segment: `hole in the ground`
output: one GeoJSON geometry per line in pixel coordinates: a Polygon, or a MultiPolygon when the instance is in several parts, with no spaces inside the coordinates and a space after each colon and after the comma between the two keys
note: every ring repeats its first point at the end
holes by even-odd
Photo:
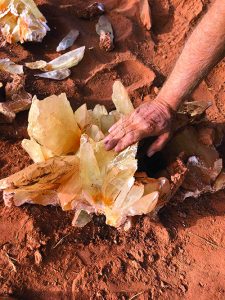
{"type": "Polygon", "coordinates": [[[148,176],[153,178],[157,177],[157,173],[166,168],[167,164],[165,158],[161,152],[156,152],[153,156],[149,158],[146,153],[151,143],[156,139],[151,137],[143,140],[139,144],[137,156],[138,162],[138,171],[141,172],[146,172],[148,176]]]}

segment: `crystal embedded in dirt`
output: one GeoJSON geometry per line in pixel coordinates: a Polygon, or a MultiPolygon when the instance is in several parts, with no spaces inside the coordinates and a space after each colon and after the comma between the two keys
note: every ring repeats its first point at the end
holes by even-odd
{"type": "Polygon", "coordinates": [[[114,36],[112,26],[108,19],[104,16],[101,16],[99,19],[98,23],[96,25],[96,31],[97,33],[100,37],[100,42],[99,44],[100,48],[105,50],[106,51],[110,51],[114,49],[114,42],[113,44],[114,36]]]}
{"type": "Polygon", "coordinates": [[[11,206],[13,204],[19,206],[25,203],[34,203],[44,205],[59,205],[59,199],[56,191],[60,184],[75,171],[78,166],[78,162],[77,157],[73,156],[67,156],[65,157],[55,157],[50,159],[45,162],[40,163],[31,165],[19,172],[5,179],[1,180],[0,184],[2,189],[6,189],[5,195],[4,199],[7,206],[11,206]]]}
{"type": "Polygon", "coordinates": [[[79,35],[79,31],[75,29],[72,29],[63,39],[59,44],[57,47],[56,51],[58,52],[63,51],[72,46],[78,37],[79,35]]]}
{"type": "Polygon", "coordinates": [[[140,0],[139,2],[140,18],[141,21],[144,26],[148,30],[150,30],[152,25],[151,16],[151,12],[148,0],[140,0]]]}
{"type": "Polygon", "coordinates": [[[45,71],[49,71],[63,69],[68,69],[72,67],[77,65],[83,58],[85,51],[85,46],[84,46],[68,52],[64,54],[49,62],[43,69],[45,71]]]}
{"type": "Polygon", "coordinates": [[[34,75],[40,77],[56,79],[60,80],[65,78],[69,76],[68,73],[68,69],[72,67],[77,65],[83,58],[85,50],[85,46],[84,46],[68,52],[47,63],[46,61],[41,60],[33,62],[27,63],[25,64],[27,68],[34,69],[40,69],[44,71],[48,71],[48,73],[44,73],[44,76],[39,76],[43,74],[34,75]],[[50,73],[50,71],[57,71],[59,72],[54,72],[50,73]]]}
{"type": "Polygon", "coordinates": [[[119,113],[126,114],[132,113],[134,109],[132,104],[129,100],[128,102],[129,97],[127,91],[119,80],[115,81],[115,82],[113,86],[113,90],[112,99],[116,107],[116,109],[119,113]],[[122,101],[124,99],[127,101],[122,101]]]}
{"type": "Polygon", "coordinates": [[[7,58],[3,58],[5,59],[0,59],[0,70],[3,71],[8,72],[12,74],[23,74],[23,66],[21,65],[16,64],[9,59],[7,58]]]}
{"type": "Polygon", "coordinates": [[[62,80],[68,78],[70,76],[71,72],[69,69],[58,69],[60,70],[56,70],[47,72],[34,75],[34,76],[42,78],[46,78],[56,80],[62,80]]]}
{"type": "Polygon", "coordinates": [[[78,12],[78,16],[81,18],[90,20],[91,19],[103,14],[105,10],[104,5],[102,3],[96,2],[92,4],[79,11],[78,12]]]}
{"type": "Polygon", "coordinates": [[[1,31],[3,36],[8,43],[19,42],[24,43],[22,42],[30,41],[41,42],[44,37],[49,29],[45,18],[39,10],[33,0],[5,0],[1,1],[0,14],[0,19],[1,31]]]}
{"type": "Polygon", "coordinates": [[[179,108],[179,113],[188,115],[191,117],[195,117],[204,113],[212,104],[212,102],[210,101],[194,101],[190,102],[184,102],[180,109],[179,108]]]}
{"type": "Polygon", "coordinates": [[[44,158],[47,159],[50,157],[72,153],[77,151],[79,147],[80,131],[74,117],[74,114],[65,94],[62,94],[58,96],[53,95],[41,101],[40,101],[35,97],[33,98],[31,108],[29,113],[28,122],[28,132],[30,137],[33,142],[29,150],[25,147],[29,154],[33,152],[33,144],[36,143],[39,145],[44,158]]]}
{"type": "Polygon", "coordinates": [[[187,164],[188,172],[186,177],[182,185],[182,186],[185,191],[185,195],[184,196],[185,198],[189,197],[193,197],[198,198],[201,194],[209,192],[213,192],[214,190],[213,186],[217,178],[221,172],[223,166],[222,163],[222,159],[219,159],[215,160],[215,161],[211,167],[207,166],[204,161],[195,156],[191,156],[188,160],[187,164]]]}
{"type": "Polygon", "coordinates": [[[47,62],[43,60],[40,60],[38,61],[26,63],[25,64],[26,67],[32,69],[42,69],[46,67],[47,63],[47,62]]]}
{"type": "Polygon", "coordinates": [[[223,165],[222,160],[219,156],[219,154],[213,145],[205,145],[199,137],[198,131],[193,127],[189,126],[177,133],[171,141],[166,147],[163,152],[164,152],[168,161],[173,161],[182,154],[182,159],[186,162],[186,166],[188,170],[183,181],[182,187],[185,191],[184,198],[191,197],[191,196],[196,197],[203,193],[210,192],[214,191],[213,185],[222,170],[223,165]]]}
{"type": "Polygon", "coordinates": [[[73,219],[72,224],[73,226],[78,227],[83,227],[91,221],[92,219],[91,215],[86,212],[87,211],[81,210],[77,210],[73,219]]]}
{"type": "MultiPolygon", "coordinates": [[[[28,132],[32,139],[23,141],[23,147],[36,163],[21,171],[7,178],[0,181],[0,188],[4,190],[4,198],[6,205],[14,204],[21,205],[25,202],[43,204],[60,204],[63,210],[76,210],[75,218],[73,223],[78,226],[86,224],[92,213],[105,214],[107,224],[117,227],[124,223],[128,216],[144,214],[148,213],[155,209],[160,198],[164,197],[169,185],[168,180],[160,178],[146,183],[135,182],[134,175],[137,169],[137,162],[136,157],[137,145],[130,146],[119,154],[113,151],[106,151],[103,140],[107,115],[111,121],[113,115],[122,116],[122,113],[117,111],[110,115],[104,106],[97,105],[92,112],[84,106],[80,108],[73,114],[65,95],[55,96],[54,95],[41,101],[34,99],[30,110],[28,132]],[[61,156],[69,153],[73,154],[69,156],[61,156]],[[77,123],[81,126],[79,130],[77,123]],[[84,213],[85,218],[81,217],[84,213]],[[82,129],[82,135],[79,134],[82,129]]],[[[124,104],[123,113],[129,113],[132,106],[130,100],[127,96],[121,83],[116,82],[114,86],[115,106],[121,110],[124,104]],[[119,97],[120,92],[123,96],[119,97]]]]}

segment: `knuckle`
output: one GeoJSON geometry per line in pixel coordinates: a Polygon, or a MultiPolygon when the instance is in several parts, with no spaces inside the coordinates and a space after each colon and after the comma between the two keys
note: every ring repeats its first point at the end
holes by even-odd
{"type": "Polygon", "coordinates": [[[153,129],[153,126],[151,122],[144,122],[142,125],[142,129],[144,132],[148,132],[153,129]]]}
{"type": "Polygon", "coordinates": [[[132,144],[136,139],[136,136],[134,132],[131,132],[129,136],[129,140],[132,144]]]}

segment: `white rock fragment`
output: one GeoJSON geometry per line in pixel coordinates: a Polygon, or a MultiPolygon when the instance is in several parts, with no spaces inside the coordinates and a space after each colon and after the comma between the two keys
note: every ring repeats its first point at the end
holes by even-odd
{"type": "Polygon", "coordinates": [[[49,71],[63,69],[67,69],[77,65],[83,58],[85,51],[85,46],[84,46],[68,52],[47,63],[46,67],[44,67],[44,71],[49,71]]]}
{"type": "Polygon", "coordinates": [[[39,60],[34,62],[29,62],[25,63],[25,66],[30,69],[42,69],[46,67],[47,63],[47,62],[43,60],[39,60]]]}
{"type": "Polygon", "coordinates": [[[56,80],[61,80],[65,79],[70,76],[71,72],[69,69],[59,69],[61,70],[56,70],[47,72],[34,75],[34,76],[42,78],[46,78],[56,80]]]}
{"type": "Polygon", "coordinates": [[[102,15],[99,19],[98,23],[96,25],[96,31],[97,33],[100,37],[99,47],[102,49],[104,49],[106,51],[110,51],[114,49],[114,43],[113,45],[114,35],[112,26],[107,17],[103,16],[102,15]]]}
{"type": "Polygon", "coordinates": [[[33,41],[37,42],[41,42],[44,37],[49,29],[47,22],[45,18],[39,10],[33,0],[2,0],[0,7],[0,21],[1,31],[3,36],[8,43],[20,42],[22,43],[28,41],[32,42],[33,41]]]}
{"type": "Polygon", "coordinates": [[[79,35],[79,31],[75,29],[74,29],[70,31],[63,39],[59,44],[56,49],[57,52],[63,51],[72,46],[78,37],[79,35]]]}
{"type": "Polygon", "coordinates": [[[0,70],[11,73],[12,74],[21,74],[25,73],[23,71],[23,66],[18,64],[16,64],[9,59],[7,58],[3,58],[5,59],[0,59],[0,70]]]}

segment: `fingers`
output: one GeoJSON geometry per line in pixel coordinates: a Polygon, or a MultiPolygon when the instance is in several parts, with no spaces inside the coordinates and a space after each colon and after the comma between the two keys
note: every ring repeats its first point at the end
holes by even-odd
{"type": "Polygon", "coordinates": [[[156,139],[157,140],[153,142],[149,148],[147,152],[147,156],[150,157],[155,153],[161,150],[162,150],[162,149],[168,141],[170,136],[170,132],[167,132],[162,134],[156,139]]]}
{"type": "Polygon", "coordinates": [[[171,116],[165,107],[160,104],[156,102],[152,103],[143,104],[132,113],[128,116],[124,117],[109,129],[109,134],[104,140],[106,150],[110,150],[115,148],[115,151],[119,152],[123,150],[127,147],[137,142],[143,138],[150,136],[156,136],[160,135],[158,139],[152,144],[148,151],[148,155],[150,156],[161,149],[166,143],[169,138],[169,135],[171,116]],[[160,134],[166,131],[167,132],[161,135],[160,134]]]}
{"type": "Polygon", "coordinates": [[[124,118],[121,118],[121,119],[111,126],[111,128],[107,131],[110,133],[117,129],[124,121],[124,118]]]}
{"type": "Polygon", "coordinates": [[[115,151],[118,152],[122,151],[128,147],[129,146],[134,144],[140,140],[140,138],[135,131],[132,131],[130,132],[123,137],[117,144],[115,148],[115,151]]]}
{"type": "Polygon", "coordinates": [[[112,126],[109,131],[110,132],[109,134],[104,140],[106,150],[110,150],[114,148],[120,141],[124,139],[124,137],[134,130],[135,126],[130,119],[130,117],[126,118],[124,118],[112,126]]]}
{"type": "Polygon", "coordinates": [[[110,150],[114,148],[116,152],[119,152],[123,150],[127,147],[133,144],[139,140],[140,132],[137,128],[131,125],[131,126],[126,127],[126,129],[122,128],[114,133],[114,132],[109,134],[105,139],[104,141],[106,150],[110,150]]]}
{"type": "Polygon", "coordinates": [[[117,124],[117,127],[114,127],[114,130],[109,133],[109,134],[104,140],[106,150],[110,150],[114,148],[117,144],[119,140],[123,138],[126,133],[122,124],[118,122],[118,124],[116,122],[115,126],[117,124]]]}

